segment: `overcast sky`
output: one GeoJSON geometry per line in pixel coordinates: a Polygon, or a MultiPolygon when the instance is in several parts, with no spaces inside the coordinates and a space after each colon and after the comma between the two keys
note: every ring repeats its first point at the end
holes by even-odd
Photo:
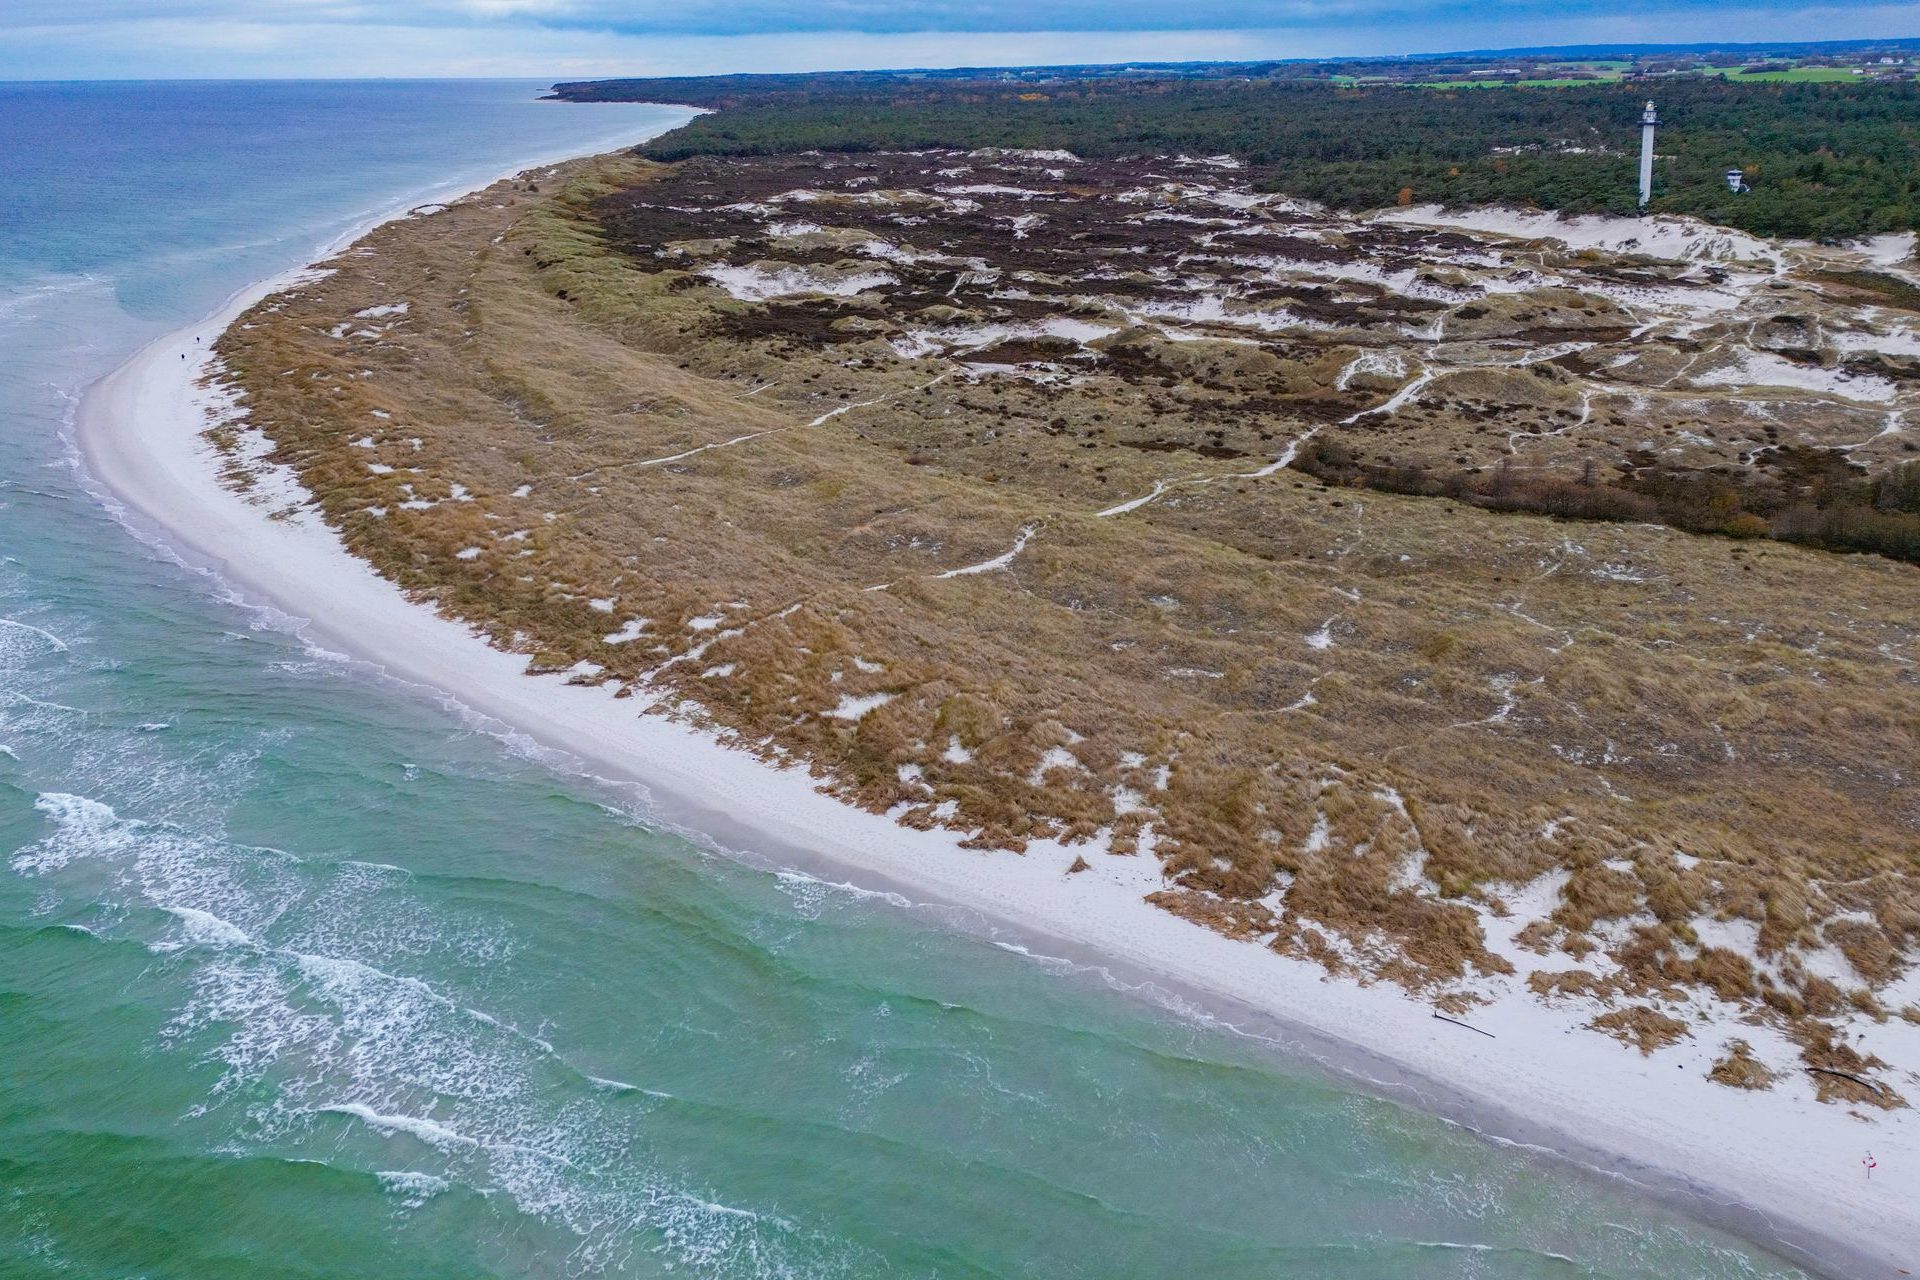
{"type": "Polygon", "coordinates": [[[466,75],[542,77],[732,71],[1385,54],[1548,44],[1855,38],[1920,35],[1920,4],[1802,4],[1749,0],[1567,0],[1550,4],[1453,0],[0,0],[0,78],[82,78],[466,75]]]}

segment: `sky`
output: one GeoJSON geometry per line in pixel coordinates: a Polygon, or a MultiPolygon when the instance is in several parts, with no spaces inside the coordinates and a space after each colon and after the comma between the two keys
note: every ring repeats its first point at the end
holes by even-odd
{"type": "Polygon", "coordinates": [[[0,79],[427,76],[522,76],[543,78],[897,67],[1375,55],[1559,44],[1799,40],[1920,36],[1920,4],[1808,4],[1782,0],[1556,0],[1552,3],[1446,0],[0,0],[0,79]]]}

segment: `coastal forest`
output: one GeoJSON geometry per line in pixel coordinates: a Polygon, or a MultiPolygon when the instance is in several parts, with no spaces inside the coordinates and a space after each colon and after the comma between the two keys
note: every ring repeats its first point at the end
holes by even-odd
{"type": "Polygon", "coordinates": [[[1640,111],[1651,96],[1662,114],[1653,212],[1685,214],[1767,236],[1835,240],[1910,229],[1920,223],[1920,82],[1890,79],[1849,82],[1740,81],[1701,76],[1609,81],[1549,88],[1346,84],[1322,78],[1233,76],[1216,67],[1213,75],[918,77],[891,73],[605,81],[555,86],[562,99],[690,102],[715,109],[642,148],[649,158],[960,148],[1064,149],[1092,159],[1137,155],[1230,155],[1246,164],[1255,189],[1306,197],[1346,211],[1429,202],[1451,207],[1504,202],[1575,214],[1634,212],[1640,111]],[[1747,190],[1736,194],[1725,179],[1728,169],[1740,169],[1747,190]]]}

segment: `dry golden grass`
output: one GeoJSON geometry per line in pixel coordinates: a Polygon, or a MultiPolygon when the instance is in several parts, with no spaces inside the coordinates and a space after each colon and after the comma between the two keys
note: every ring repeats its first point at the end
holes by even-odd
{"type": "Polygon", "coordinates": [[[1687,1024],[1648,1005],[1630,1005],[1596,1017],[1589,1025],[1614,1036],[1624,1043],[1637,1047],[1643,1056],[1688,1036],[1687,1024]]]}
{"type": "MultiPolygon", "coordinates": [[[[220,341],[234,391],[352,548],[415,595],[547,668],[637,691],[767,757],[803,761],[833,793],[914,826],[947,825],[1012,855],[1040,837],[1082,842],[1082,862],[1151,855],[1170,878],[1154,902],[1204,925],[1371,980],[1385,978],[1459,1002],[1515,966],[1487,945],[1483,925],[1544,875],[1566,883],[1520,938],[1541,956],[1529,984],[1545,998],[1598,1001],[1596,1026],[1649,1051],[1687,1029],[1655,1006],[1697,990],[1797,1028],[1867,1010],[1920,942],[1920,848],[1910,776],[1920,745],[1920,596],[1911,567],[1635,526],[1567,524],[1415,498],[1330,490],[1293,472],[1246,474],[1330,413],[1379,402],[1399,381],[1333,383],[1359,350],[1351,333],[1321,346],[1171,340],[1134,328],[1084,380],[1051,384],[900,355],[875,336],[900,320],[870,298],[843,299],[833,339],[801,340],[775,305],[740,302],[682,268],[683,244],[654,259],[608,242],[609,203],[667,177],[623,159],[575,167],[559,194],[506,185],[438,214],[382,228],[317,281],[259,305],[220,341]],[[1172,480],[1158,501],[1110,518],[1095,513],[1172,480]],[[1802,963],[1843,956],[1844,987],[1802,963]],[[1004,569],[940,577],[1004,554],[1024,539],[1004,569]],[[405,315],[355,315],[405,300],[405,315]]],[[[1520,386],[1548,412],[1569,403],[1558,373],[1520,386]]],[[[1514,398],[1510,374],[1457,388],[1514,398]]],[[[1579,316],[1581,299],[1550,298],[1556,317],[1579,316]]]]}
{"type": "Polygon", "coordinates": [[[1709,1073],[1709,1078],[1728,1087],[1750,1090],[1768,1089],[1774,1081],[1774,1073],[1753,1055],[1751,1046],[1746,1040],[1736,1039],[1728,1043],[1726,1055],[1716,1061],[1709,1073]]]}

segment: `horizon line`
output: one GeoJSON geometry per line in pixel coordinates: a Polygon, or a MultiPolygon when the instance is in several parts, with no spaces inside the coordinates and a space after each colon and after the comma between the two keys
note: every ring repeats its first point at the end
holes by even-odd
{"type": "MultiPolygon", "coordinates": [[[[1213,66],[1302,66],[1347,62],[1396,62],[1473,56],[1626,53],[1643,54],[1782,49],[1787,47],[1844,49],[1897,45],[1920,45],[1920,35],[1887,35],[1826,40],[1806,39],[1713,42],[1693,41],[1584,42],[1564,45],[1483,46],[1380,54],[1340,54],[1255,58],[1190,58],[1162,61],[1135,59],[1081,62],[961,62],[950,64],[925,63],[890,67],[822,67],[796,71],[727,71],[674,75],[615,73],[582,76],[434,74],[400,75],[123,76],[0,77],[0,85],[117,84],[372,83],[464,82],[578,84],[623,80],[664,80],[786,76],[872,75],[929,72],[1108,69],[1134,67],[1145,70],[1213,66]]],[[[1153,35],[1159,28],[1111,31],[1115,35],[1153,35]]],[[[927,31],[889,34],[962,35],[966,32],[927,31]]],[[[1023,34],[1036,36],[1074,33],[1038,31],[1023,34]]],[[[877,34],[851,29],[838,34],[866,35],[877,34]]]]}

